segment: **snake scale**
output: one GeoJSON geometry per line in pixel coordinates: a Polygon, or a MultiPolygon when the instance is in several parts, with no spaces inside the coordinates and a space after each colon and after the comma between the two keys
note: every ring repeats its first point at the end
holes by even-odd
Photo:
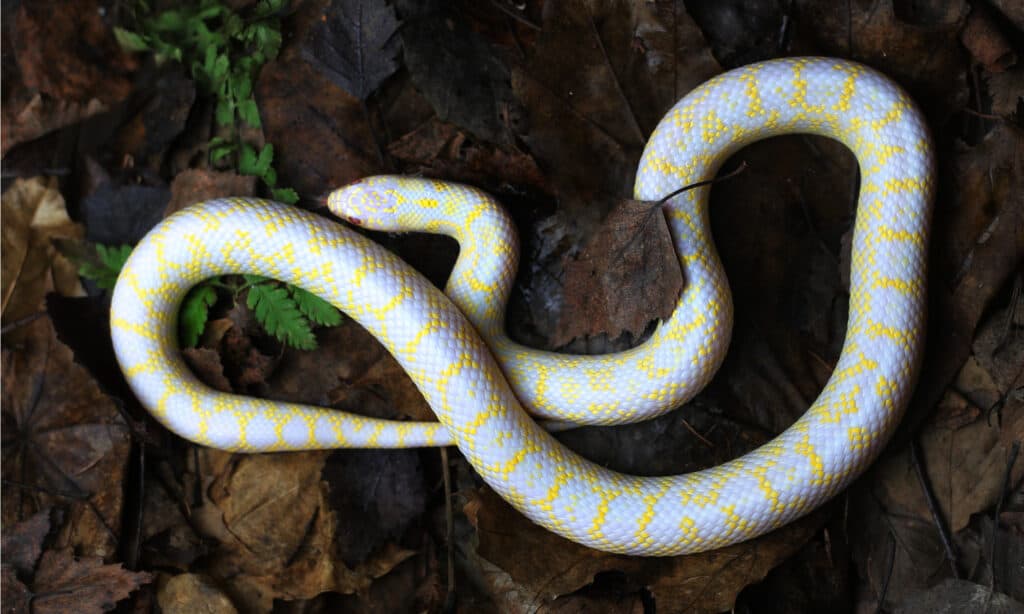
{"type": "Polygon", "coordinates": [[[503,334],[504,307],[517,263],[517,238],[507,217],[489,195],[470,187],[416,178],[374,176],[331,193],[327,204],[335,214],[364,227],[444,233],[459,239],[462,250],[444,295],[389,251],[344,226],[296,208],[264,200],[235,198],[202,202],[165,219],[138,244],[120,275],[112,298],[111,329],[118,361],[138,399],[169,429],[199,444],[247,452],[333,448],[455,445],[494,491],[535,522],[567,538],[600,550],[641,555],[671,555],[709,550],[755,537],[809,512],[849,484],[880,452],[905,410],[917,376],[923,343],[927,238],[934,185],[934,162],[928,129],[915,105],[895,83],[859,63],[825,58],[790,58],[749,65],[715,77],[680,100],[663,118],[646,145],[635,182],[635,198],[655,201],[683,186],[712,177],[727,157],[756,140],[787,133],[810,133],[838,139],[853,151],[860,165],[861,183],[853,236],[848,327],[840,358],[824,389],[805,414],[779,436],[746,455],[713,468],[682,475],[640,477],[614,472],[570,452],[528,414],[558,423],[612,424],[646,419],[672,409],[691,398],[713,377],[731,338],[732,306],[726,278],[710,238],[707,187],[678,194],[663,207],[687,283],[673,314],[637,349],[601,356],[560,355],[519,346],[503,334]],[[322,296],[368,329],[398,360],[436,413],[439,423],[378,420],[330,409],[263,400],[218,392],[200,383],[183,362],[176,343],[177,311],[186,291],[205,278],[243,272],[277,278],[322,296]]]}

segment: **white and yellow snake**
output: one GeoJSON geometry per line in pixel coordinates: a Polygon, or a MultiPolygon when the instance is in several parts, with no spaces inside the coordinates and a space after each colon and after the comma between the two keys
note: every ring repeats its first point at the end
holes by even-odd
{"type": "Polygon", "coordinates": [[[850,483],[877,455],[895,428],[914,386],[923,342],[926,246],[934,181],[932,147],[923,118],[902,89],[862,64],[823,58],[794,58],[754,64],[713,78],[677,103],[662,120],[647,144],[636,180],[635,198],[654,201],[685,185],[712,177],[726,157],[753,141],[780,134],[811,133],[834,138],[849,146],[859,161],[862,178],[853,239],[849,318],[844,348],[829,382],[805,415],[774,440],[731,462],[691,474],[641,478],[607,470],[570,452],[527,414],[559,422],[606,424],[642,420],[679,406],[707,384],[727,351],[732,319],[731,295],[709,233],[707,187],[680,194],[664,207],[687,284],[673,314],[641,347],[604,357],[561,355],[520,347],[503,334],[504,306],[517,262],[517,241],[511,224],[494,201],[479,190],[459,185],[401,177],[372,177],[332,193],[328,203],[334,213],[367,227],[447,233],[460,241],[462,250],[445,295],[391,253],[348,228],[293,207],[255,199],[221,199],[198,204],[164,220],[135,248],[115,287],[111,313],[112,336],[119,362],[137,397],[164,425],[187,439],[215,447],[249,452],[344,447],[456,445],[488,484],[533,521],[572,540],[603,550],[643,555],[669,555],[708,550],[760,535],[810,511],[850,483]],[[177,311],[185,292],[205,278],[244,271],[296,284],[329,300],[375,335],[407,371],[439,418],[439,423],[383,421],[323,408],[269,401],[218,392],[200,383],[183,362],[176,343],[177,311]]]}

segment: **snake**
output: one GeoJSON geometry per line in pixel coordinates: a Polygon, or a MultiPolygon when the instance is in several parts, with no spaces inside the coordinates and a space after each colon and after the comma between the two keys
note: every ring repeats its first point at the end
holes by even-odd
{"type": "Polygon", "coordinates": [[[622,352],[591,356],[547,352],[519,345],[504,333],[505,307],[518,263],[515,227],[493,197],[474,187],[417,177],[373,176],[330,192],[326,206],[347,224],[296,207],[256,198],[220,198],[190,206],[158,223],[132,251],[113,289],[109,324],[117,361],[139,402],[165,427],[192,442],[232,451],[261,452],[359,447],[456,446],[486,484],[534,523],[590,548],[629,555],[668,556],[712,550],[760,536],[810,512],[843,490],[875,460],[894,432],[913,392],[923,353],[926,288],[926,253],[935,181],[933,145],[922,113],[902,88],[876,70],[852,61],[815,56],[764,61],[724,72],[692,90],[667,112],[647,141],[635,179],[634,198],[655,202],[685,186],[712,178],[727,158],[752,142],[782,134],[814,134],[838,140],[853,152],[859,164],[860,184],[852,235],[848,321],[841,353],[822,391],[802,416],[775,438],[736,459],[706,469],[677,475],[639,476],[612,471],[569,450],[550,432],[571,424],[615,424],[645,420],[679,407],[700,391],[719,368],[729,345],[733,313],[729,284],[710,235],[707,185],[675,194],[661,205],[686,284],[671,315],[640,345],[622,352]],[[377,419],[329,408],[255,398],[218,391],[200,382],[184,363],[177,339],[177,313],[188,290],[207,279],[237,273],[258,274],[303,288],[329,301],[375,336],[406,371],[436,415],[436,423],[377,419]],[[352,226],[391,231],[415,230],[450,235],[460,242],[460,253],[444,293],[406,263],[352,226]]]}

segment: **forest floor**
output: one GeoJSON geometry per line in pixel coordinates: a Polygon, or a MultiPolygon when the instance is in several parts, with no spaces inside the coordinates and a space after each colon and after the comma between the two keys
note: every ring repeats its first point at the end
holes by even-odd
{"type": "MultiPolygon", "coordinates": [[[[2,459],[2,600],[10,612],[609,612],[1024,612],[1024,196],[1024,10],[1018,2],[627,1],[199,0],[185,3],[121,0],[3,2],[2,459]],[[930,244],[928,344],[917,389],[898,432],[876,463],[848,489],[817,511],[761,538],[696,556],[646,559],[591,551],[533,525],[487,488],[455,449],[232,454],[195,445],[167,431],[136,401],[116,365],[108,325],[110,287],[133,244],[164,217],[190,203],[226,195],[269,197],[326,215],[320,196],[368,174],[398,173],[464,182],[490,191],[508,208],[521,234],[521,263],[506,322],[511,336],[532,347],[582,353],[610,352],[633,346],[674,303],[685,283],[662,221],[628,206],[639,155],[658,120],[683,95],[715,74],[754,61],[791,55],[826,55],[864,62],[896,80],[919,102],[934,133],[939,179],[930,244]]],[[[638,425],[579,429],[557,435],[571,449],[616,470],[649,475],[694,471],[734,458],[779,434],[807,409],[834,369],[846,327],[850,238],[857,200],[858,169],[851,152],[827,138],[793,135],[758,143],[735,154],[711,192],[711,226],[735,296],[735,328],[726,361],[708,388],[680,410],[638,425]]],[[[279,282],[227,277],[191,293],[181,324],[183,353],[197,376],[218,389],[399,419],[432,420],[434,414],[391,356],[355,322],[279,290],[279,282]],[[276,296],[269,312],[292,314],[283,323],[249,309],[253,292],[276,296]]],[[[442,287],[459,248],[444,236],[368,233],[442,287]]]]}

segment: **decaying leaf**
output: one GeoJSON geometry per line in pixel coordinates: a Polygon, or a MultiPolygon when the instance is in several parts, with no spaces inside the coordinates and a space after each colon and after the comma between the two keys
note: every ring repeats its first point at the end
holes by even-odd
{"type": "Polygon", "coordinates": [[[9,566],[25,577],[30,577],[33,573],[43,549],[43,542],[52,529],[51,515],[55,512],[51,509],[45,508],[35,514],[11,527],[7,527],[3,534],[1,546],[3,565],[9,566]]]}
{"type": "Polygon", "coordinates": [[[374,579],[384,575],[415,553],[389,543],[357,565],[350,567],[341,560],[336,541],[338,531],[359,531],[359,527],[345,524],[345,519],[330,508],[326,486],[321,480],[321,471],[328,454],[323,452],[238,456],[212,450],[202,450],[198,456],[204,468],[204,503],[195,510],[192,521],[201,534],[218,540],[221,545],[209,556],[207,570],[242,612],[269,612],[273,599],[309,599],[328,591],[347,593],[366,590],[374,579]]]}
{"type": "Polygon", "coordinates": [[[404,24],[399,31],[403,45],[405,64],[416,86],[433,107],[439,118],[464,128],[482,140],[502,144],[511,143],[510,123],[519,115],[508,82],[508,70],[491,49],[488,43],[470,28],[460,13],[446,9],[444,3],[422,3],[414,1],[398,2],[398,12],[404,24]]]}
{"type": "Polygon", "coordinates": [[[379,171],[381,165],[374,136],[358,99],[341,89],[305,61],[290,58],[283,52],[281,59],[270,63],[262,70],[256,92],[267,140],[276,144],[276,166],[281,184],[293,186],[300,194],[319,194],[379,171]]]}
{"type": "Polygon", "coordinates": [[[313,29],[311,36],[302,54],[332,81],[354,97],[364,102],[399,66],[395,57],[399,50],[398,23],[392,7],[384,3],[365,0],[333,0],[322,15],[322,22],[313,29]]]}
{"type": "Polygon", "coordinates": [[[42,555],[32,586],[34,595],[32,599],[32,611],[41,614],[57,613],[74,611],[84,614],[97,614],[112,610],[119,601],[124,599],[141,586],[151,581],[151,574],[144,572],[131,572],[118,565],[106,565],[100,557],[76,557],[68,550],[49,550],[42,555]]]}
{"type": "Polygon", "coordinates": [[[61,535],[62,543],[75,546],[78,552],[91,556],[112,556],[116,550],[124,493],[123,484],[130,443],[126,427],[116,407],[83,368],[74,363],[71,351],[58,341],[48,319],[42,318],[25,327],[25,335],[16,345],[6,344],[3,350],[2,432],[3,523],[12,524],[46,507],[60,505],[69,510],[61,535]]]}
{"type": "Polygon", "coordinates": [[[625,333],[637,339],[654,319],[668,319],[674,310],[684,282],[661,206],[656,202],[624,200],[614,209],[579,255],[568,259],[565,266],[564,287],[565,304],[552,343],[557,346],[563,346],[575,338],[604,334],[613,339],[625,333]]]}

